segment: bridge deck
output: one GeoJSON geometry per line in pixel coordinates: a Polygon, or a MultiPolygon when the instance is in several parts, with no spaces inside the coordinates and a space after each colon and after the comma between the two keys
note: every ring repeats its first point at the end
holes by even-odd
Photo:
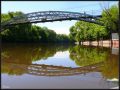
{"type": "MultiPolygon", "coordinates": [[[[16,16],[9,20],[5,21],[1,23],[2,28],[5,29],[5,27],[10,27],[11,25],[15,25],[27,23],[38,23],[42,22],[40,23],[47,22],[59,21],[68,20],[79,20],[83,21],[97,24],[102,25],[103,25],[99,20],[99,18],[103,17],[100,15],[92,15],[84,13],[73,12],[63,11],[42,11],[40,12],[36,12],[25,14],[21,14],[23,15],[16,16]]],[[[2,31],[4,31],[3,29],[2,31]]]]}

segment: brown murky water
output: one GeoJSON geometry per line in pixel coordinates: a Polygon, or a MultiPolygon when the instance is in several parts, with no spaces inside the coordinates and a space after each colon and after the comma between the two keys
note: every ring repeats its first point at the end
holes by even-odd
{"type": "Polygon", "coordinates": [[[30,44],[32,43],[26,44],[12,44],[8,43],[6,44],[2,44],[1,63],[1,73],[2,71],[1,78],[2,81],[1,86],[3,88],[8,88],[13,89],[17,88],[24,89],[72,89],[87,89],[100,88],[100,89],[104,88],[108,89],[111,88],[118,88],[119,82],[118,77],[119,79],[119,60],[118,49],[114,48],[110,49],[110,48],[97,47],[81,46],[76,45],[58,44],[30,44]]]}

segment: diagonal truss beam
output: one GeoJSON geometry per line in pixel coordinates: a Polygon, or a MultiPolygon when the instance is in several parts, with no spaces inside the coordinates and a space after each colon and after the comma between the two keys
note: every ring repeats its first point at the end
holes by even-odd
{"type": "Polygon", "coordinates": [[[97,24],[102,25],[104,24],[100,23],[99,18],[101,18],[101,15],[92,15],[84,13],[73,12],[63,11],[39,11],[41,12],[37,12],[29,13],[17,16],[11,19],[4,22],[2,22],[2,28],[4,28],[8,26],[8,27],[12,25],[22,24],[27,23],[36,23],[51,22],[56,21],[71,20],[79,20],[88,22],[97,24]]]}

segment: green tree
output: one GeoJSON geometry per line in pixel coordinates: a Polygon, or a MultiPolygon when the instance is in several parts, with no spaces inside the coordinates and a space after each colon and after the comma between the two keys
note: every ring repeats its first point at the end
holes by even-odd
{"type": "Polygon", "coordinates": [[[114,32],[118,32],[119,28],[118,30],[119,26],[119,9],[117,5],[114,5],[112,6],[108,9],[103,10],[102,15],[102,19],[107,29],[110,29],[114,32]]]}

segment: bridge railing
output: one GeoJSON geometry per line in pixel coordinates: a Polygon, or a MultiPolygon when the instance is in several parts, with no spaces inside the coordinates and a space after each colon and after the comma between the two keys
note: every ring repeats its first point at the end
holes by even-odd
{"type": "Polygon", "coordinates": [[[73,12],[63,11],[42,11],[40,12],[36,12],[25,14],[21,14],[23,15],[16,16],[9,20],[5,21],[1,23],[3,28],[7,26],[19,24],[26,23],[31,23],[46,22],[58,21],[65,20],[80,20],[88,22],[97,24],[102,25],[104,25],[97,19],[101,18],[101,15],[91,15],[84,13],[73,12]]]}

